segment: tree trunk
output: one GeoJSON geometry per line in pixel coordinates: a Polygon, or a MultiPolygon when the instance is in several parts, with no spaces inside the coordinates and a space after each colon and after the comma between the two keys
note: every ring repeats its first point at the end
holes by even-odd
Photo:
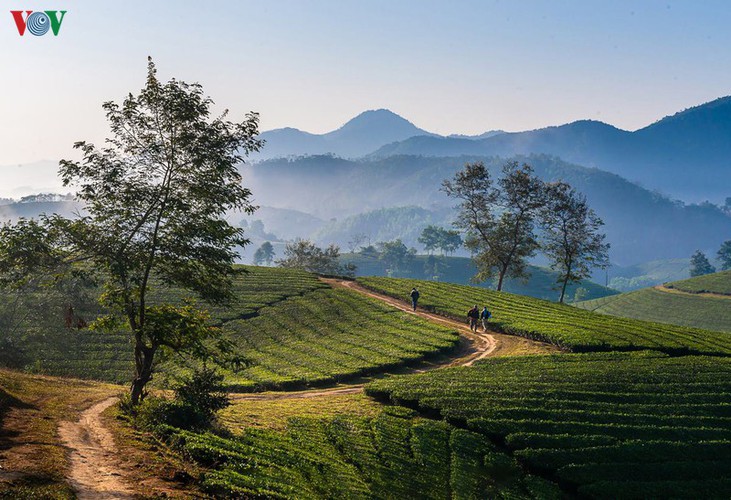
{"type": "Polygon", "coordinates": [[[560,298],[559,302],[563,304],[564,300],[565,293],[569,279],[570,275],[571,277],[572,261],[567,267],[566,273],[563,282],[560,298]]]}
{"type": "Polygon", "coordinates": [[[132,383],[131,390],[131,404],[134,406],[138,405],[144,398],[144,389],[146,385],[152,378],[152,368],[155,349],[146,346],[139,341],[135,347],[135,354],[136,364],[135,377],[132,383]]]}
{"type": "Polygon", "coordinates": [[[497,287],[497,291],[501,291],[503,286],[504,278],[507,272],[507,266],[505,266],[500,270],[499,274],[497,287]]]}
{"type": "Polygon", "coordinates": [[[568,280],[568,273],[563,282],[559,302],[562,303],[564,302],[565,291],[566,291],[568,280]]]}

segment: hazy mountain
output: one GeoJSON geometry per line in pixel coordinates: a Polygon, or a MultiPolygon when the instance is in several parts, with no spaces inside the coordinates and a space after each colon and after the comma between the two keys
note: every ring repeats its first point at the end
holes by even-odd
{"type": "MultiPolygon", "coordinates": [[[[442,181],[450,177],[467,162],[483,160],[496,175],[505,160],[497,157],[471,157],[447,158],[403,156],[352,161],[324,156],[285,160],[272,160],[243,168],[245,182],[255,192],[259,203],[304,211],[325,219],[336,218],[340,221],[348,216],[389,207],[417,206],[439,213],[455,204],[439,190],[442,181]]],[[[723,241],[731,236],[731,218],[713,205],[685,205],[638,186],[615,174],[572,164],[544,155],[516,158],[532,164],[538,175],[547,180],[565,180],[587,195],[591,205],[606,223],[605,229],[612,246],[610,256],[618,265],[629,265],[658,259],[687,258],[698,248],[714,253],[723,241]]],[[[406,235],[423,217],[402,221],[401,234],[406,235]]],[[[333,235],[342,231],[331,225],[333,235]]]]}
{"type": "Polygon", "coordinates": [[[386,109],[365,111],[336,130],[323,134],[313,134],[292,128],[284,128],[263,132],[259,137],[267,142],[262,151],[252,156],[252,160],[258,160],[296,155],[308,155],[331,154],[346,158],[363,156],[386,144],[403,140],[415,136],[432,134],[417,127],[409,121],[386,109]]]}
{"type": "Polygon", "coordinates": [[[649,126],[633,132],[623,131],[605,123],[593,121],[579,121],[565,125],[517,133],[504,133],[478,140],[450,137],[415,137],[383,146],[370,156],[381,158],[396,155],[455,156],[466,155],[510,156],[517,154],[543,153],[558,156],[567,161],[612,172],[653,189],[658,189],[673,196],[692,201],[712,200],[719,201],[731,195],[731,97],[724,97],[665,118],[649,126]]]}

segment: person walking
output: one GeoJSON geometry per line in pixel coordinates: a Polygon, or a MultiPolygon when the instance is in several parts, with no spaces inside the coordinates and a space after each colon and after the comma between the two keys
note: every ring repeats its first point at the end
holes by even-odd
{"type": "Polygon", "coordinates": [[[413,310],[416,311],[418,299],[419,299],[420,295],[419,291],[414,287],[411,292],[410,295],[412,303],[413,310]]]}
{"type": "Polygon", "coordinates": [[[488,322],[491,317],[491,314],[485,305],[480,315],[481,320],[483,328],[485,332],[488,330],[487,325],[488,322]]]}
{"type": "Polygon", "coordinates": [[[478,319],[479,319],[480,314],[477,304],[473,308],[468,311],[467,316],[469,320],[470,326],[471,331],[477,332],[478,319]]]}

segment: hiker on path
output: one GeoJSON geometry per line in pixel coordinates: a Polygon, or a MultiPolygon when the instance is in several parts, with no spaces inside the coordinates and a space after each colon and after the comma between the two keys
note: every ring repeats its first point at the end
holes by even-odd
{"type": "Polygon", "coordinates": [[[467,316],[469,320],[470,326],[471,331],[477,332],[478,325],[478,321],[480,314],[477,304],[473,308],[468,311],[467,316]]]}
{"type": "Polygon", "coordinates": [[[416,311],[418,299],[419,299],[420,295],[419,291],[414,287],[411,292],[410,295],[412,303],[413,310],[416,311]]]}
{"type": "Polygon", "coordinates": [[[488,322],[491,317],[491,313],[487,308],[486,305],[481,312],[480,316],[483,328],[485,332],[488,330],[487,325],[488,322]]]}

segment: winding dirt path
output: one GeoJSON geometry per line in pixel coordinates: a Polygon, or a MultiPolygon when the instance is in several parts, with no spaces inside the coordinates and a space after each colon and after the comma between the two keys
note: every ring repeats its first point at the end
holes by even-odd
{"type": "Polygon", "coordinates": [[[116,455],[116,449],[112,435],[102,422],[101,414],[118,400],[115,396],[97,403],[82,413],[78,422],[64,421],[58,427],[59,436],[64,444],[69,450],[69,458],[70,466],[66,478],[74,489],[79,500],[131,499],[135,497],[133,488],[125,482],[119,473],[120,468],[116,455]]]}

